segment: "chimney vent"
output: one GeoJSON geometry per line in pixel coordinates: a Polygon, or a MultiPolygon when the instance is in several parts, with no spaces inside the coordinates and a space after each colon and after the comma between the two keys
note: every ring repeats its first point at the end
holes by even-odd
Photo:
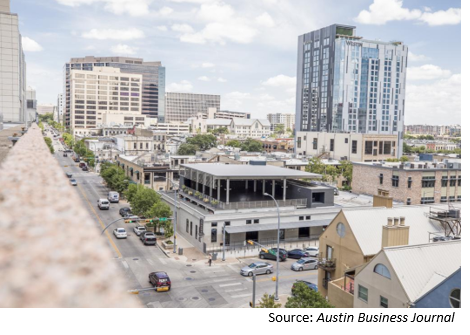
{"type": "Polygon", "coordinates": [[[399,217],[395,217],[394,220],[394,226],[399,226],[400,218],[399,217]]]}
{"type": "Polygon", "coordinates": [[[387,220],[387,225],[388,227],[392,227],[393,225],[393,219],[392,217],[388,217],[387,220]]]}
{"type": "Polygon", "coordinates": [[[401,227],[405,226],[405,217],[400,217],[400,226],[403,226],[401,227]]]}

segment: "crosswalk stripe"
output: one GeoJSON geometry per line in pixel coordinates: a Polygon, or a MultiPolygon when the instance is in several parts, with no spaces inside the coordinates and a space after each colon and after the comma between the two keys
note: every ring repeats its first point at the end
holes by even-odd
{"type": "Polygon", "coordinates": [[[223,287],[232,286],[242,285],[242,283],[241,283],[237,282],[239,283],[235,283],[225,284],[219,285],[219,287],[223,287]]]}

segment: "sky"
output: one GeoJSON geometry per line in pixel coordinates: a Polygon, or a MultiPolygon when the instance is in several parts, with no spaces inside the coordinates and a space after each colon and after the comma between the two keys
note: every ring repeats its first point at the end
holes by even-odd
{"type": "Polygon", "coordinates": [[[295,96],[297,57],[297,39],[299,35],[336,23],[357,26],[356,34],[367,39],[387,41],[398,40],[409,46],[406,93],[405,124],[460,124],[461,48],[461,2],[452,0],[236,0],[11,0],[11,11],[18,14],[26,57],[28,85],[36,89],[38,103],[56,103],[58,94],[63,92],[63,66],[71,57],[98,56],[124,56],[139,57],[147,61],[161,61],[166,70],[166,91],[221,94],[221,108],[252,113],[252,117],[265,118],[268,113],[295,113],[295,96]]]}

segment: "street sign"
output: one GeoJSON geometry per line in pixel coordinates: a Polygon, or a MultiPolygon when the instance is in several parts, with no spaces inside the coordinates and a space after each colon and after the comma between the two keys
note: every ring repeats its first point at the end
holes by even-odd
{"type": "Polygon", "coordinates": [[[167,218],[160,218],[159,221],[162,222],[167,221],[167,218]]]}

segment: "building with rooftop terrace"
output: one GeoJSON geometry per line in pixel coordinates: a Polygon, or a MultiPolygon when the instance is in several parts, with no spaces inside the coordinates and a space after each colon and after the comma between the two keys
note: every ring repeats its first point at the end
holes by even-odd
{"type": "MultiPolygon", "coordinates": [[[[279,205],[281,218],[281,230],[280,234],[282,243],[293,241],[302,241],[306,243],[317,240],[323,229],[338,211],[334,206],[333,188],[312,184],[306,180],[321,179],[320,175],[275,166],[257,165],[240,165],[209,163],[181,164],[184,170],[180,172],[179,195],[177,218],[177,232],[203,252],[222,250],[224,241],[226,247],[239,248],[245,246],[247,238],[264,244],[275,243],[277,228],[277,214],[275,202],[266,193],[273,195],[279,205]]],[[[162,198],[173,206],[172,193],[162,192],[162,198]]]]}

